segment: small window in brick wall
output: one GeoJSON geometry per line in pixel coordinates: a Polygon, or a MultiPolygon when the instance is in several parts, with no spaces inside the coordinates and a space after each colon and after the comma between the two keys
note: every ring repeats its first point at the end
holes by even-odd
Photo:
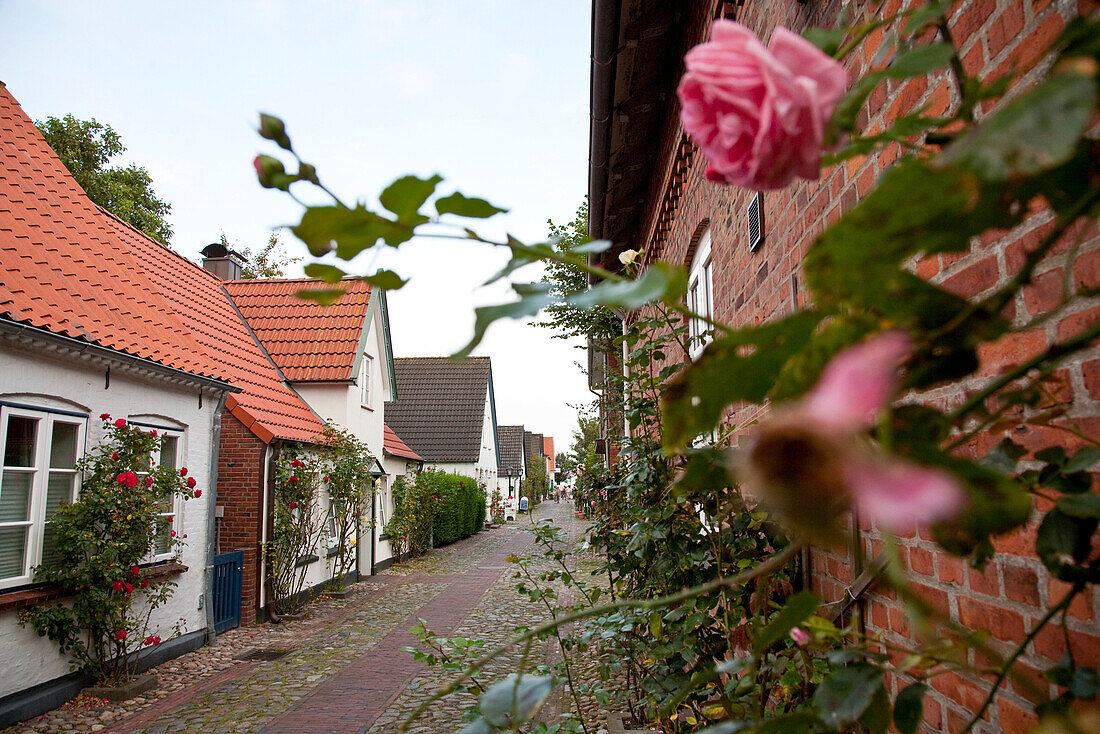
{"type": "MultiPolygon", "coordinates": [[[[714,317],[712,276],[711,233],[707,229],[700,239],[689,272],[689,286],[687,296],[687,306],[697,314],[708,319],[714,317]]],[[[703,318],[691,318],[689,325],[689,350],[691,359],[697,359],[712,336],[710,326],[703,318]]]]}
{"type": "Polygon", "coordinates": [[[762,195],[759,193],[755,194],[748,207],[747,218],[749,234],[749,247],[750,251],[756,251],[764,240],[764,228],[765,224],[764,219],[762,195]]]}

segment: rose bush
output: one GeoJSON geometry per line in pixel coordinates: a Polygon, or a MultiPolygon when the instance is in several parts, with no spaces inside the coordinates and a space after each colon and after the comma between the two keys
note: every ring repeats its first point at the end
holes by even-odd
{"type": "MultiPolygon", "coordinates": [[[[164,437],[102,414],[104,439],[77,464],[83,475],[79,496],[73,503],[61,505],[49,520],[54,538],[53,557],[35,569],[35,581],[59,585],[66,594],[63,603],[32,607],[20,613],[20,622],[57,643],[61,652],[71,658],[72,667],[106,684],[117,685],[131,678],[141,663],[143,641],[152,637],[159,645],[161,637],[150,633],[154,613],[171,598],[176,583],[162,577],[142,578],[142,564],[149,565],[159,542],[169,554],[179,549],[181,541],[170,527],[162,504],[188,500],[198,494],[187,485],[173,467],[155,464],[164,437]]],[[[179,625],[163,630],[167,636],[179,635],[179,625]]]]}

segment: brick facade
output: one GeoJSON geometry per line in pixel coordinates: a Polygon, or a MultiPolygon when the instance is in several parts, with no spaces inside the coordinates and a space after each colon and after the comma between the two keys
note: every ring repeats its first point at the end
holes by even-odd
{"type": "Polygon", "coordinates": [[[222,416],[219,457],[217,502],[219,507],[224,507],[224,516],[217,520],[217,553],[244,550],[242,589],[241,624],[245,625],[254,623],[259,615],[261,542],[264,515],[263,494],[264,463],[268,447],[228,411],[222,416]]]}
{"type": "MultiPolygon", "coordinates": [[[[815,238],[863,197],[900,153],[897,146],[823,170],[819,181],[798,183],[763,196],[766,240],[754,253],[748,247],[747,209],[753,193],[706,181],[703,155],[682,136],[675,99],[668,107],[644,213],[634,230],[635,240],[615,245],[643,250],[648,260],[659,259],[689,265],[703,230],[711,228],[715,317],[739,327],[777,319],[807,301],[799,264],[815,238]]],[[[995,645],[1009,650],[1064,593],[1064,585],[1048,576],[1033,552],[1037,523],[1035,517],[1024,529],[996,540],[997,555],[982,572],[939,550],[926,530],[914,530],[900,539],[900,551],[919,592],[948,612],[954,621],[991,630],[995,645]]],[[[1023,89],[1043,69],[1041,52],[1075,14],[1096,12],[1100,4],[1083,0],[959,0],[948,18],[967,70],[989,80],[1014,68],[1020,76],[1011,90],[1023,89]]],[[[987,233],[965,254],[943,254],[912,264],[917,274],[962,296],[980,296],[1005,283],[1021,266],[1021,251],[1039,240],[1052,224],[1049,211],[1039,210],[1013,231],[987,233]]],[[[834,26],[840,3],[747,0],[741,3],[695,2],[687,12],[682,52],[704,39],[716,9],[749,26],[765,39],[778,24],[799,32],[809,25],[834,26]]],[[[1096,299],[1080,299],[1077,306],[1029,330],[1007,336],[980,351],[981,371],[969,383],[930,391],[924,399],[941,407],[959,403],[966,389],[1100,318],[1096,299]]],[[[926,105],[928,114],[942,114],[958,101],[952,78],[946,72],[880,86],[863,110],[860,122],[865,129],[880,130],[914,106],[926,105]]],[[[1076,424],[1090,435],[1100,435],[1100,352],[1095,346],[1062,367],[1060,395],[1076,424]]],[[[953,674],[936,678],[925,704],[928,723],[938,730],[959,731],[985,698],[990,682],[953,674]]],[[[1061,297],[1065,244],[1007,310],[1018,327],[1055,306],[1061,297]]],[[[917,635],[898,600],[873,588],[859,600],[868,632],[905,645],[917,635]]],[[[846,550],[812,550],[812,587],[829,602],[842,599],[859,574],[846,550]]],[[[1100,662],[1100,594],[1096,590],[1071,608],[1067,627],[1078,661],[1100,662]]],[[[1011,682],[986,716],[985,731],[1020,732],[1035,722],[1027,689],[1011,682]]],[[[1045,693],[1053,690],[1037,673],[1062,657],[1066,646],[1056,625],[1045,629],[1021,659],[1022,669],[1045,693]]],[[[1071,233],[1080,243],[1070,288],[1096,287],[1100,280],[1100,240],[1094,223],[1085,231],[1071,233]]],[[[1032,449],[1080,443],[1067,433],[1039,427],[1013,432],[1013,438],[1032,449]]],[[[854,78],[868,69],[884,37],[876,30],[855,54],[849,68],[854,78]]],[[[726,420],[730,426],[747,426],[765,409],[753,406],[732,411],[726,420]]],[[[870,558],[883,548],[881,536],[874,528],[862,527],[859,539],[870,558]]],[[[987,435],[966,450],[983,455],[1001,436],[987,435]]],[[[901,0],[888,0],[878,11],[886,16],[899,10],[901,0]]],[[[895,694],[906,681],[893,681],[895,694]]],[[[874,4],[852,3],[869,11],[874,4]]]]}

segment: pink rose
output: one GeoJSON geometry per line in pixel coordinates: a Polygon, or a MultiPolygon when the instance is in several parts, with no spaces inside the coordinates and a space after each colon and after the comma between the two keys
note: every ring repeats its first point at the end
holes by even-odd
{"type": "Polygon", "coordinates": [[[737,22],[719,19],[712,24],[711,40],[693,48],[685,57],[686,71],[678,87],[683,128],[702,150],[708,161],[707,178],[756,190],[783,188],[796,176],[812,180],[818,177],[826,126],[850,79],[842,65],[796,34],[777,27],[767,50],[750,30],[737,22]]]}
{"type": "Polygon", "coordinates": [[[811,638],[808,633],[803,630],[799,627],[795,627],[790,630],[790,636],[799,647],[803,646],[809,642],[811,638]]]}
{"type": "Polygon", "coordinates": [[[907,334],[891,330],[843,350],[828,363],[815,387],[788,409],[780,409],[757,429],[743,466],[747,480],[772,507],[808,534],[827,535],[830,529],[826,521],[854,503],[863,517],[887,531],[902,531],[913,522],[933,522],[951,519],[963,510],[966,503],[964,491],[952,475],[941,469],[919,465],[872,449],[863,435],[899,388],[899,369],[913,348],[907,334]]]}

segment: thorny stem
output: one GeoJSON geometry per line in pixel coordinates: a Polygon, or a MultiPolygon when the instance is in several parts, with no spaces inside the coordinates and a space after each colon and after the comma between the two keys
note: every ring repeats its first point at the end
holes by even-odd
{"type": "Polygon", "coordinates": [[[1063,358],[1069,356],[1076,351],[1087,346],[1100,335],[1100,322],[1086,329],[1074,337],[1053,346],[1048,350],[1017,365],[999,376],[982,389],[975,393],[963,404],[948,414],[948,419],[953,422],[964,416],[1002,388],[1048,361],[1053,365],[1063,358]]]}
{"type": "MultiPolygon", "coordinates": [[[[568,688],[574,700],[582,727],[587,734],[589,730],[584,714],[583,708],[573,680],[569,654],[566,649],[561,637],[559,628],[555,628],[553,631],[563,658],[563,663],[566,674],[568,688]]],[[[550,604],[548,596],[544,593],[539,596],[553,619],[557,618],[557,610],[550,604]]],[[[520,565],[520,569],[524,576],[541,592],[541,588],[538,583],[531,575],[525,565],[520,565]]]]}
{"type": "Polygon", "coordinates": [[[625,598],[580,610],[562,616],[527,630],[483,655],[470,664],[460,675],[431,695],[400,723],[398,730],[402,732],[437,700],[453,692],[474,673],[480,670],[489,662],[514,645],[522,643],[569,623],[626,608],[652,610],[671,606],[721,588],[731,588],[743,585],[749,581],[782,568],[803,547],[804,541],[790,543],[786,548],[758,566],[727,578],[709,581],[670,595],[648,599],[633,599],[625,598]]]}
{"type": "Polygon", "coordinates": [[[981,706],[975,713],[961,733],[970,732],[980,720],[995,698],[998,690],[1011,670],[1014,663],[1023,653],[1042,629],[1062,610],[1067,608],[1073,599],[1082,589],[1084,585],[1082,582],[1077,582],[1064,597],[1039,620],[1022,642],[1004,662],[986,698],[981,706]]]}

